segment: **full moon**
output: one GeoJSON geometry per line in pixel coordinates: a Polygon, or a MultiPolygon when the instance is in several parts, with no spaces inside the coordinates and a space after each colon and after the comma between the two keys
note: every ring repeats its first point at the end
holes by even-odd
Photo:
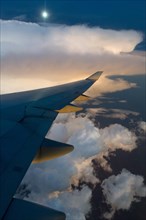
{"type": "Polygon", "coordinates": [[[42,11],[42,14],[41,14],[44,19],[48,18],[49,15],[47,11],[42,11]]]}

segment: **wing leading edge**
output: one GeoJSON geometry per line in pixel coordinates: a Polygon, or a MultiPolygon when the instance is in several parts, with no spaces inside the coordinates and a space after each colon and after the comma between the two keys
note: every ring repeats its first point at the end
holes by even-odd
{"type": "MultiPolygon", "coordinates": [[[[76,82],[54,87],[23,92],[4,95],[1,96],[1,114],[2,124],[0,141],[1,139],[1,154],[0,185],[1,185],[0,190],[0,219],[6,220],[7,213],[11,210],[14,203],[13,197],[18,187],[30,164],[33,160],[36,154],[37,154],[35,161],[42,162],[44,157],[49,159],[63,155],[73,150],[73,146],[64,144],[50,140],[45,140],[44,138],[59,112],[69,112],[79,110],[81,109],[69,103],[81,97],[87,99],[83,94],[100,76],[102,72],[100,71],[83,80],[81,80],[76,82]]],[[[50,219],[49,216],[45,219],[50,219]]]]}

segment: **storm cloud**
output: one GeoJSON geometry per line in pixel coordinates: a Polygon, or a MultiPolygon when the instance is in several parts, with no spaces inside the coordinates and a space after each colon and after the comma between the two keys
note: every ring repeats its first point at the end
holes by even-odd
{"type": "Polygon", "coordinates": [[[117,30],[103,29],[99,27],[90,27],[86,25],[75,25],[73,26],[50,24],[46,27],[41,26],[37,24],[11,20],[12,21],[7,21],[1,20],[1,92],[4,93],[31,89],[49,86],[85,78],[97,70],[104,70],[104,76],[100,80],[98,91],[101,93],[117,91],[133,87],[135,83],[130,83],[120,78],[116,80],[106,78],[106,76],[115,75],[141,74],[145,72],[145,56],[138,53],[134,54],[131,53],[134,49],[143,39],[142,33],[132,30],[117,30]]]}
{"type": "Polygon", "coordinates": [[[51,52],[56,50],[72,54],[101,54],[107,52],[111,53],[118,54],[122,52],[129,52],[133,51],[136,45],[141,42],[143,38],[142,34],[137,32],[133,30],[123,30],[119,31],[99,28],[100,27],[90,27],[83,25],[76,25],[72,26],[62,25],[48,25],[48,27],[43,27],[33,23],[28,23],[17,21],[1,21],[2,39],[2,55],[4,56],[11,53],[16,54],[26,53],[27,54],[42,54],[46,52],[51,52]]]}

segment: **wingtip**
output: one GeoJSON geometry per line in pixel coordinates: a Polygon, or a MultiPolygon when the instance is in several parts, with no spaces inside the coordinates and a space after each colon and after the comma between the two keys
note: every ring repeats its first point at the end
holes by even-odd
{"type": "Polygon", "coordinates": [[[87,78],[85,79],[95,81],[99,79],[99,78],[103,72],[104,71],[97,71],[97,72],[93,74],[87,78]]]}

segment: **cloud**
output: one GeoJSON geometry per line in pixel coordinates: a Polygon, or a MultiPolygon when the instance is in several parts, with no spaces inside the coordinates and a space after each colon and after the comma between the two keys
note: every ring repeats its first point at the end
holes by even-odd
{"type": "MultiPolygon", "coordinates": [[[[140,115],[138,114],[140,113],[132,111],[128,110],[118,109],[113,109],[97,108],[89,108],[88,107],[87,112],[90,116],[104,116],[106,118],[115,118],[123,120],[127,118],[131,115],[136,116],[140,115]]],[[[99,104],[97,103],[99,102],[95,103],[95,104],[99,104]]],[[[124,101],[123,99],[122,102],[124,101]]],[[[109,103],[108,100],[107,102],[109,103]]]]}
{"type": "Polygon", "coordinates": [[[92,159],[96,158],[93,156],[94,157],[89,157],[89,158],[84,160],[80,160],[76,163],[73,165],[76,167],[77,171],[71,178],[71,183],[76,186],[78,186],[80,182],[81,180],[81,182],[92,183],[94,187],[98,182],[99,184],[100,180],[98,179],[97,178],[94,174],[94,169],[92,165],[92,159]]]}
{"type": "Polygon", "coordinates": [[[139,127],[145,134],[146,132],[146,122],[144,121],[140,121],[139,123],[139,127]]]}
{"type": "Polygon", "coordinates": [[[12,19],[15,20],[19,21],[23,21],[27,20],[27,15],[25,14],[23,14],[21,15],[16,16],[12,19]]]}
{"type": "Polygon", "coordinates": [[[1,89],[2,93],[12,92],[17,91],[43,87],[81,79],[98,70],[104,70],[104,76],[101,80],[97,92],[101,93],[118,91],[136,86],[122,79],[109,79],[105,77],[109,75],[136,74],[145,73],[145,57],[137,54],[129,54],[129,52],[133,51],[136,45],[143,40],[142,34],[133,30],[110,30],[97,27],[91,27],[83,25],[70,26],[49,24],[48,27],[43,27],[37,24],[18,21],[5,21],[1,20],[1,89]]]}
{"type": "MultiPolygon", "coordinates": [[[[81,191],[75,190],[71,186],[73,185],[78,187],[80,182],[90,183],[94,186],[99,183],[98,174],[95,177],[92,160],[98,160],[104,169],[110,170],[108,161],[104,158],[109,156],[109,154],[117,149],[121,149],[125,151],[132,151],[136,146],[136,138],[133,133],[121,125],[115,124],[109,126],[102,129],[96,128],[94,124],[87,116],[83,115],[75,116],[75,114],[63,114],[58,116],[51,129],[46,137],[71,144],[75,146],[74,151],[63,157],[44,163],[31,165],[22,182],[22,185],[27,185],[28,187],[27,191],[32,192],[28,194],[27,199],[46,205],[52,205],[56,203],[54,207],[59,209],[68,213],[68,216],[78,213],[80,213],[81,217],[86,213],[83,210],[81,211],[77,204],[83,203],[83,205],[90,207],[91,190],[83,187],[81,191]],[[73,199],[69,205],[67,201],[70,197],[73,199]]],[[[20,189],[17,196],[21,198],[23,194],[20,189]]],[[[67,218],[71,220],[71,216],[67,218]]]]}
{"type": "Polygon", "coordinates": [[[124,210],[128,210],[131,206],[133,202],[139,202],[141,197],[146,197],[146,187],[144,184],[144,180],[142,176],[131,174],[128,170],[124,169],[123,169],[121,173],[117,175],[118,176],[113,175],[106,179],[102,182],[103,193],[106,199],[106,202],[111,205],[112,208],[110,213],[105,213],[105,217],[109,219],[111,219],[113,216],[116,210],[120,210],[120,209],[124,210]]]}
{"type": "Polygon", "coordinates": [[[105,129],[100,129],[101,137],[106,147],[109,148],[110,151],[113,151],[117,149],[121,149],[127,151],[131,151],[136,148],[136,139],[137,139],[134,133],[133,133],[126,128],[119,124],[113,124],[109,126],[104,128],[105,129]]]}
{"type": "Polygon", "coordinates": [[[58,210],[61,210],[66,213],[66,216],[67,220],[86,220],[85,215],[89,212],[91,208],[90,201],[92,193],[91,189],[90,189],[86,186],[84,186],[81,190],[77,190],[77,189],[73,191],[60,192],[56,192],[52,193],[49,197],[49,200],[47,204],[50,206],[48,207],[52,207],[58,210]]]}
{"type": "Polygon", "coordinates": [[[95,85],[90,88],[86,93],[88,95],[93,96],[91,97],[96,97],[97,95],[100,96],[106,93],[110,93],[124,90],[132,88],[135,88],[136,86],[136,84],[134,83],[132,83],[120,78],[115,79],[111,79],[107,78],[107,76],[103,74],[99,80],[99,81],[96,82],[95,85]]]}
{"type": "Polygon", "coordinates": [[[1,21],[2,38],[1,40],[3,44],[2,51],[2,55],[11,53],[18,54],[24,53],[28,54],[32,53],[44,53],[44,51],[66,51],[67,53],[84,54],[101,54],[107,52],[111,53],[118,54],[122,52],[130,52],[134,50],[135,46],[143,40],[142,34],[137,32],[133,30],[123,30],[119,31],[99,28],[100,27],[90,27],[83,25],[76,25],[72,26],[62,25],[48,25],[48,27],[43,27],[33,23],[28,23],[16,21],[1,21]],[[8,44],[11,47],[7,47],[8,44]]]}
{"type": "Polygon", "coordinates": [[[136,148],[137,147],[136,142],[137,138],[134,133],[130,131],[126,128],[123,126],[119,124],[111,124],[111,125],[100,130],[101,139],[105,148],[93,159],[97,160],[99,162],[101,167],[105,170],[109,172],[112,172],[112,170],[109,163],[106,159],[107,158],[114,152],[118,149],[120,149],[124,151],[130,152],[136,148]]]}

